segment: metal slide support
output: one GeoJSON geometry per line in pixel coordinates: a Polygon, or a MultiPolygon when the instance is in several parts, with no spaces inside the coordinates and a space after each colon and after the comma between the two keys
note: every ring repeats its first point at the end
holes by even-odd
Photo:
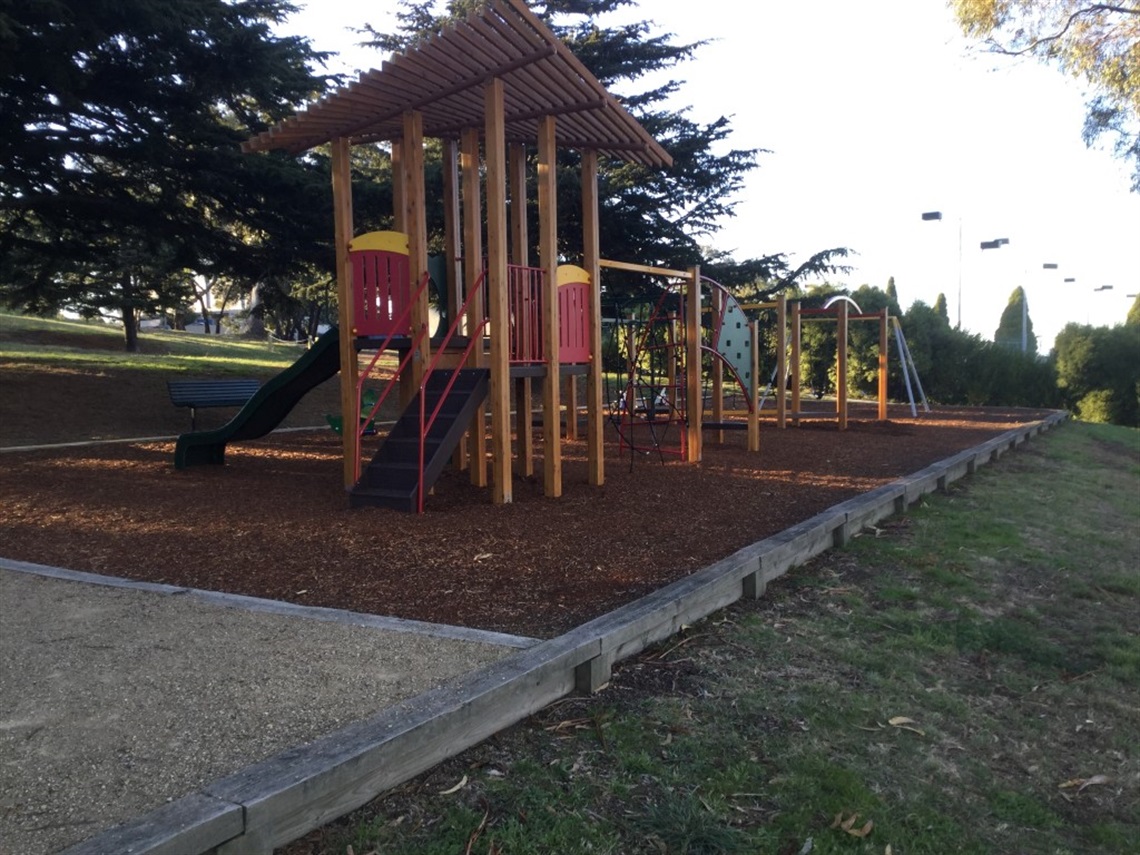
{"type": "Polygon", "coordinates": [[[917,369],[901,328],[899,321],[896,317],[894,320],[899,340],[901,341],[902,350],[905,354],[906,360],[909,365],[914,377],[915,384],[918,390],[920,399],[925,413],[930,411],[917,369]]]}
{"type": "Polygon", "coordinates": [[[909,401],[912,418],[917,418],[917,412],[910,377],[905,347],[902,336],[901,327],[896,318],[894,325],[897,345],[899,353],[900,365],[903,371],[908,400],[909,401]]]}

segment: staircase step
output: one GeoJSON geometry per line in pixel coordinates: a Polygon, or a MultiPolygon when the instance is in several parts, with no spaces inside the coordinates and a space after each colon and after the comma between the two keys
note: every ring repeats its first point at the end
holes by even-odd
{"type": "Polygon", "coordinates": [[[490,372],[486,369],[460,369],[434,372],[429,378],[422,395],[418,394],[411,400],[364,472],[359,483],[351,492],[351,505],[379,505],[415,511],[421,483],[420,462],[421,434],[420,417],[421,399],[426,418],[438,404],[439,409],[423,442],[423,468],[422,483],[425,490],[430,488],[446,463],[478,406],[486,397],[490,372]],[[444,396],[444,390],[454,374],[458,375],[451,389],[444,396]]]}
{"type": "Polygon", "coordinates": [[[358,485],[350,493],[350,507],[387,507],[406,512],[414,512],[418,510],[415,496],[413,491],[373,487],[362,487],[358,485]]]}

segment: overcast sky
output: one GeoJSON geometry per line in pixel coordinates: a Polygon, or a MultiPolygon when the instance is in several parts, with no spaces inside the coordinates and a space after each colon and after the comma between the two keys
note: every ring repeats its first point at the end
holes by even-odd
{"type": "MultiPolygon", "coordinates": [[[[739,197],[736,216],[704,243],[745,258],[786,251],[796,263],[821,249],[845,245],[856,251],[854,272],[836,283],[885,285],[893,274],[903,306],[945,293],[952,321],[957,317],[960,276],[963,327],[991,339],[1012,288],[1024,284],[1041,348],[1047,350],[1065,322],[1108,324],[1121,322],[1140,284],[1140,195],[1129,192],[1129,166],[1083,144],[1081,134],[1084,115],[1081,88],[1050,67],[987,55],[965,43],[944,0],[814,0],[808,4],[765,0],[651,0],[610,20],[649,19],[680,42],[711,40],[692,61],[672,74],[686,82],[673,106],[689,107],[695,120],[732,119],[731,147],[767,149],[739,197]],[[980,251],[980,240],[1009,238],[1001,250],[980,251]],[[922,211],[941,210],[942,222],[922,222],[922,211]],[[963,238],[959,265],[959,220],[963,238]]],[[[395,0],[296,0],[301,9],[281,30],[309,36],[316,48],[341,53],[329,70],[354,72],[379,65],[384,55],[355,47],[360,38],[349,30],[367,23],[392,30],[395,0]]]]}

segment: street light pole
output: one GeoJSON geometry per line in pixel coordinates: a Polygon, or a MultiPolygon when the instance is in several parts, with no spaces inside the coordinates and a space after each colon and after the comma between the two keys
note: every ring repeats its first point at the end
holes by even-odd
{"type": "MultiPolygon", "coordinates": [[[[957,300],[957,328],[961,329],[962,307],[962,219],[960,215],[958,218],[958,258],[957,275],[958,279],[957,300]]],[[[942,221],[943,216],[941,211],[928,211],[921,214],[922,221],[942,221]]]]}

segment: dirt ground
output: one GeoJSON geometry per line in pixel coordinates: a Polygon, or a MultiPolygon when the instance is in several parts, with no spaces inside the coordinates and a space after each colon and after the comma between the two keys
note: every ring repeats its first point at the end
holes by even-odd
{"type": "MultiPolygon", "coordinates": [[[[570,441],[564,448],[564,496],[546,500],[539,478],[514,478],[512,505],[493,506],[488,492],[472,488],[463,473],[445,473],[421,517],[383,509],[349,510],[341,482],[338,438],[329,430],[279,435],[229,447],[226,466],[174,470],[172,442],[146,442],[3,454],[0,470],[0,552],[4,557],[138,579],[548,638],[636,598],[836,504],[1044,414],[1025,410],[939,409],[912,420],[908,408],[892,408],[888,423],[874,422],[874,408],[855,408],[847,432],[823,418],[781,431],[766,423],[759,455],[746,452],[743,432],[726,432],[723,445],[707,433],[704,462],[692,466],[653,454],[620,455],[616,442],[606,443],[606,485],[588,486],[583,443],[570,441]]],[[[60,419],[45,420],[41,408],[68,396],[63,373],[25,393],[27,407],[4,406],[0,446],[81,439],[89,435],[150,436],[175,419],[186,430],[186,412],[171,407],[160,380],[146,386],[153,406],[128,408],[155,418],[130,423],[113,377],[96,406],[71,405],[60,419]],[[75,428],[81,421],[98,429],[75,428]]],[[[300,412],[293,419],[314,424],[312,412],[300,412]]],[[[321,407],[319,394],[308,407],[321,407]]]]}

